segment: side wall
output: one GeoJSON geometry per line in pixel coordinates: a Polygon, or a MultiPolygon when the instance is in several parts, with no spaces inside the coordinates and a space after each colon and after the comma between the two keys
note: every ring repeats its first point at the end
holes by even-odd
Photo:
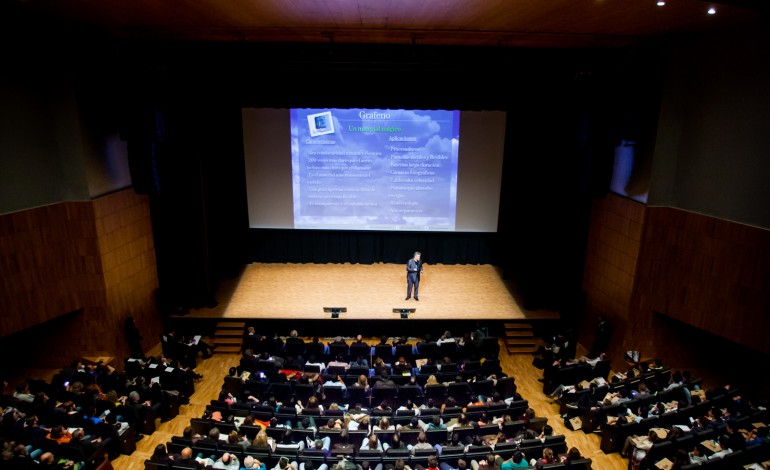
{"type": "MultiPolygon", "coordinates": [[[[636,284],[632,301],[633,328],[648,332],[653,325],[650,320],[656,312],[722,337],[765,354],[770,354],[770,343],[766,339],[770,327],[770,231],[750,226],[671,208],[648,208],[636,284]]],[[[674,357],[683,353],[675,345],[681,341],[667,341],[664,335],[634,335],[625,342],[632,349],[652,349],[658,353],[674,357]]]]}
{"type": "MultiPolygon", "coordinates": [[[[610,193],[607,198],[594,201],[586,253],[583,286],[587,299],[585,316],[579,332],[580,342],[590,350],[593,343],[599,314],[604,315],[613,326],[614,338],[622,337],[628,326],[632,295],[636,279],[636,273],[645,217],[646,207],[641,203],[610,193]]],[[[613,358],[621,357],[622,353],[619,341],[612,341],[608,353],[613,358]]]]}
{"type": "Polygon", "coordinates": [[[751,386],[768,387],[768,378],[757,378],[748,369],[755,362],[743,360],[747,355],[765,361],[770,353],[767,332],[770,327],[770,241],[770,231],[673,208],[648,207],[611,193],[607,198],[594,203],[583,285],[587,300],[579,340],[589,350],[593,342],[597,315],[604,314],[613,325],[613,337],[608,351],[616,369],[628,368],[621,358],[626,350],[639,350],[643,357],[660,358],[671,367],[694,370],[713,383],[737,382],[753,376],[751,386]]]}
{"type": "Polygon", "coordinates": [[[146,349],[154,345],[161,330],[161,320],[155,304],[155,298],[158,285],[148,199],[137,195],[131,188],[87,202],[66,202],[0,216],[0,303],[5,307],[0,321],[0,336],[4,336],[1,351],[17,358],[28,365],[60,366],[81,356],[109,356],[124,357],[128,350],[123,333],[123,320],[132,314],[144,335],[146,349]],[[18,356],[18,348],[24,348],[25,355],[18,356]]]}

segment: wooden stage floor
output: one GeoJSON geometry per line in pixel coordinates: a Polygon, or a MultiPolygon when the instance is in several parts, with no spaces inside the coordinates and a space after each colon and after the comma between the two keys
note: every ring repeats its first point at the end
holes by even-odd
{"type": "Polygon", "coordinates": [[[191,317],[214,317],[230,319],[328,319],[330,314],[323,311],[323,307],[347,307],[347,312],[340,315],[341,320],[388,320],[398,318],[398,313],[393,313],[394,308],[411,307],[417,311],[409,316],[416,320],[497,320],[554,318],[552,312],[528,312],[523,309],[512,285],[503,279],[499,268],[491,265],[426,265],[420,284],[420,302],[411,299],[405,302],[406,284],[405,264],[310,264],[254,263],[246,266],[241,275],[233,284],[220,289],[219,304],[215,309],[199,309],[189,312],[191,317]]]}

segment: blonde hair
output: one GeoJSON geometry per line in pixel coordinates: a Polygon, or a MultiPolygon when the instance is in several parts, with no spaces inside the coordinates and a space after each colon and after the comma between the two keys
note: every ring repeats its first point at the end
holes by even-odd
{"type": "Polygon", "coordinates": [[[264,429],[258,432],[252,444],[253,447],[264,448],[269,447],[268,436],[264,429]]]}
{"type": "Polygon", "coordinates": [[[366,376],[362,374],[361,374],[358,379],[358,385],[365,387],[368,385],[368,381],[366,376]]]}
{"type": "Polygon", "coordinates": [[[433,385],[438,384],[438,381],[435,375],[430,375],[427,380],[426,383],[426,385],[433,385]]]}

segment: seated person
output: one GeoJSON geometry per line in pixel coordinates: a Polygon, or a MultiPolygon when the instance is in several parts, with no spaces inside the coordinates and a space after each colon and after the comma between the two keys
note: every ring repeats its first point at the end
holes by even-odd
{"type": "Polygon", "coordinates": [[[177,332],[173,330],[166,335],[169,341],[176,341],[183,346],[191,347],[193,351],[200,351],[204,358],[210,358],[217,346],[208,344],[201,339],[196,340],[194,337],[189,337],[178,335],[177,332]]]}
{"type": "Polygon", "coordinates": [[[388,450],[389,445],[380,441],[377,434],[372,433],[372,434],[365,438],[364,439],[361,446],[359,450],[377,450],[381,452],[388,450]]]}
{"type": "Polygon", "coordinates": [[[471,468],[474,470],[492,470],[500,468],[504,462],[499,455],[495,455],[490,453],[491,454],[487,454],[486,458],[479,462],[475,460],[471,460],[471,468]]]}
{"type": "Polygon", "coordinates": [[[533,459],[529,464],[537,469],[541,469],[545,465],[549,464],[556,463],[556,461],[553,450],[549,447],[545,447],[543,450],[542,457],[539,459],[533,459]]]}
{"type": "Polygon", "coordinates": [[[61,425],[57,425],[52,427],[46,438],[54,441],[58,444],[68,444],[72,438],[72,434],[66,429],[61,425]]]}
{"type": "Polygon", "coordinates": [[[324,455],[329,455],[330,451],[331,439],[329,436],[325,436],[322,438],[311,439],[310,437],[306,437],[306,449],[311,449],[319,451],[322,451],[324,455]]]}
{"type": "Polygon", "coordinates": [[[689,463],[694,464],[699,464],[706,461],[707,457],[702,453],[698,445],[696,445],[691,452],[688,453],[689,463]]]}
{"type": "Polygon", "coordinates": [[[243,465],[242,469],[252,470],[250,469],[266,470],[266,465],[251,455],[244,456],[243,465]]]}
{"type": "Polygon", "coordinates": [[[447,330],[442,334],[436,342],[439,346],[440,345],[444,343],[455,343],[456,341],[454,337],[452,336],[451,332],[447,330]]]}
{"type": "Polygon", "coordinates": [[[350,362],[349,366],[352,367],[362,367],[369,368],[369,363],[368,359],[364,357],[359,355],[354,359],[350,362]]]}
{"type": "Polygon", "coordinates": [[[327,344],[332,345],[348,345],[342,336],[336,336],[332,341],[327,344]]]}
{"type": "Polygon", "coordinates": [[[263,449],[267,450],[274,451],[276,444],[274,440],[268,436],[267,432],[263,429],[257,433],[251,445],[253,447],[259,449],[263,449]]]}
{"type": "Polygon", "coordinates": [[[427,440],[427,436],[423,430],[418,435],[417,439],[417,443],[413,445],[408,445],[407,447],[413,454],[415,450],[433,449],[433,447],[427,440]]]}
{"type": "Polygon", "coordinates": [[[326,368],[329,369],[333,368],[340,369],[348,370],[350,368],[350,364],[343,359],[345,358],[341,355],[337,355],[335,359],[327,364],[326,368]]]}
{"type": "Polygon", "coordinates": [[[421,420],[418,421],[421,428],[425,431],[431,430],[446,429],[446,425],[443,422],[440,416],[433,416],[429,422],[425,422],[421,420]]]}
{"type": "Polygon", "coordinates": [[[284,433],[281,439],[276,443],[275,447],[278,451],[278,449],[293,449],[300,450],[304,449],[305,442],[301,441],[298,442],[293,439],[291,428],[287,428],[284,433]]]}
{"type": "Polygon", "coordinates": [[[569,463],[578,460],[582,459],[582,456],[579,450],[575,447],[571,447],[568,451],[566,455],[560,457],[561,462],[569,463]]]}
{"type": "Polygon", "coordinates": [[[527,461],[524,453],[520,451],[516,451],[510,459],[502,463],[500,469],[503,470],[526,469],[530,467],[527,461]]]}
{"type": "Polygon", "coordinates": [[[224,452],[220,458],[216,460],[212,466],[213,469],[234,470],[240,470],[240,465],[239,460],[237,456],[230,453],[224,452]]]}
{"type": "Polygon", "coordinates": [[[200,469],[205,467],[210,461],[210,459],[199,459],[193,456],[192,448],[188,447],[184,447],[179,454],[170,457],[170,459],[174,464],[178,464],[192,467],[200,469]]]}
{"type": "Polygon", "coordinates": [[[259,357],[259,359],[264,361],[273,362],[277,369],[283,369],[285,364],[285,359],[279,356],[270,355],[269,351],[265,350],[259,357]]]}
{"type": "Polygon", "coordinates": [[[717,441],[720,448],[720,450],[716,452],[709,456],[708,455],[708,460],[714,460],[723,458],[724,456],[733,452],[733,449],[729,448],[730,440],[729,436],[725,435],[720,435],[717,441]]]}
{"type": "Polygon", "coordinates": [[[639,466],[646,456],[650,448],[656,443],[660,442],[661,440],[655,431],[651,429],[646,436],[632,436],[637,438],[632,440],[629,446],[624,448],[625,453],[629,460],[629,466],[635,466],[634,468],[639,466]]]}
{"type": "Polygon", "coordinates": [[[451,437],[449,442],[445,443],[444,445],[438,444],[434,446],[436,449],[439,456],[446,451],[464,451],[465,447],[464,443],[460,442],[460,435],[457,433],[453,433],[451,437]]]}

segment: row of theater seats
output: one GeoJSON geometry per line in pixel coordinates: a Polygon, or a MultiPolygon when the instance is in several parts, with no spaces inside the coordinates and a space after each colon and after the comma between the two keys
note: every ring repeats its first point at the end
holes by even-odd
{"type": "MultiPolygon", "coordinates": [[[[470,383],[459,382],[421,386],[408,384],[395,387],[373,387],[368,389],[353,385],[344,388],[332,385],[322,386],[323,395],[318,400],[327,406],[332,403],[342,404],[344,403],[359,404],[363,407],[376,406],[386,401],[392,406],[400,406],[409,403],[420,405],[431,401],[438,406],[447,402],[450,397],[459,405],[469,403],[473,397],[491,397],[497,394],[503,399],[513,397],[516,389],[513,377],[508,377],[495,380],[482,380],[470,383]]],[[[291,381],[270,383],[266,381],[242,380],[238,377],[226,377],[222,389],[240,400],[250,396],[264,401],[273,396],[277,402],[288,403],[298,400],[306,402],[309,397],[317,395],[316,385],[291,381]]]]}
{"type": "MultiPolygon", "coordinates": [[[[738,388],[727,392],[660,416],[646,418],[636,422],[608,425],[602,424],[602,438],[600,447],[606,454],[620,451],[627,437],[635,435],[646,435],[651,428],[664,428],[669,429],[676,425],[691,426],[690,418],[696,419],[706,415],[708,411],[714,408],[729,408],[740,394],[738,388]]],[[[684,433],[681,437],[654,444],[638,467],[642,470],[654,470],[658,468],[657,464],[664,458],[674,462],[676,452],[683,450],[688,452],[705,441],[716,440],[727,431],[725,422],[702,431],[684,433]]],[[[582,429],[587,433],[596,423],[606,423],[606,417],[625,414],[626,408],[634,410],[641,406],[648,406],[653,403],[677,400],[681,398],[681,389],[674,388],[660,392],[656,395],[602,408],[583,418],[589,424],[582,429]]],[[[770,459],[770,443],[765,443],[731,453],[720,459],[684,466],[683,469],[703,468],[718,469],[737,469],[754,462],[761,462],[770,459]]],[[[770,419],[770,414],[765,410],[749,415],[730,418],[736,428],[752,428],[754,423],[767,423],[770,419]]],[[[710,452],[702,447],[702,453],[706,456],[710,452]]]]}
{"type": "MultiPolygon", "coordinates": [[[[642,461],[639,465],[639,470],[656,470],[660,468],[658,465],[661,460],[666,459],[673,462],[676,454],[680,449],[689,452],[699,445],[704,456],[710,452],[700,444],[705,441],[716,441],[724,432],[724,428],[721,429],[709,429],[705,431],[688,434],[678,438],[653,444],[642,461]]],[[[746,465],[758,462],[765,462],[770,460],[770,443],[766,442],[762,444],[758,444],[727,454],[720,459],[709,460],[705,462],[692,464],[681,467],[681,470],[699,468],[733,470],[742,469],[746,465]]]]}
{"type": "MultiPolygon", "coordinates": [[[[670,369],[666,369],[654,372],[650,372],[642,376],[597,386],[593,389],[589,388],[562,395],[559,401],[560,405],[560,414],[564,415],[575,416],[575,411],[570,409],[567,405],[571,403],[580,402],[583,395],[587,395],[593,403],[600,401],[609,393],[621,393],[625,396],[632,396],[632,392],[637,391],[640,383],[650,384],[648,391],[658,397],[657,401],[671,401],[669,400],[660,400],[661,396],[673,399],[679,399],[682,394],[682,390],[676,390],[672,392],[665,390],[665,385],[661,387],[656,386],[659,380],[667,384],[671,373],[670,369]]],[[[591,413],[583,418],[588,426],[583,429],[587,432],[593,432],[592,424],[596,421],[591,413]]],[[[608,414],[599,409],[599,413],[608,414]]],[[[693,381],[693,384],[699,383],[700,381],[693,381]]],[[[603,416],[599,416],[598,419],[603,419],[603,416]]],[[[610,406],[610,414],[613,410],[610,406]]]]}
{"type": "MultiPolygon", "coordinates": [[[[179,453],[186,447],[190,447],[195,455],[217,458],[226,452],[236,455],[241,461],[245,456],[250,455],[265,463],[271,469],[282,455],[302,463],[311,460],[318,465],[322,463],[333,463],[341,455],[354,460],[367,460],[373,465],[391,463],[398,459],[403,459],[413,467],[418,464],[426,466],[428,457],[437,453],[435,449],[416,450],[413,455],[407,450],[372,451],[351,449],[345,450],[334,450],[334,444],[341,441],[341,431],[337,429],[299,429],[295,427],[292,431],[292,440],[296,442],[318,438],[329,438],[332,451],[327,457],[324,452],[313,449],[288,449],[278,446],[275,451],[250,447],[246,448],[236,445],[198,441],[194,444],[192,439],[174,436],[167,446],[169,454],[179,453]]],[[[510,458],[517,451],[523,452],[528,460],[541,457],[543,448],[549,447],[558,455],[566,452],[566,444],[564,435],[548,436],[543,439],[524,439],[517,442],[499,442],[493,446],[479,445],[457,450],[445,450],[439,458],[454,466],[458,458],[482,460],[490,453],[498,454],[505,459],[510,458]]],[[[450,434],[446,429],[424,431],[428,442],[433,445],[448,443],[452,433],[458,433],[461,440],[467,437],[493,435],[501,431],[499,425],[486,425],[478,427],[455,428],[450,434]]],[[[223,436],[234,430],[251,441],[261,428],[257,426],[237,426],[233,423],[217,422],[201,419],[192,419],[191,424],[193,434],[206,435],[215,426],[223,436]]],[[[528,428],[539,434],[546,423],[546,418],[536,418],[529,422],[521,421],[506,424],[501,430],[507,437],[516,436],[528,428]]],[[[415,444],[421,429],[405,429],[398,432],[399,437],[404,444],[415,444]]],[[[348,441],[359,447],[369,432],[365,430],[349,431],[348,441]]],[[[266,427],[267,435],[279,442],[286,431],[285,427],[266,427]]],[[[389,430],[374,430],[380,441],[390,443],[397,431],[389,430]]],[[[583,462],[577,462],[570,468],[591,468],[590,459],[583,462]]],[[[159,468],[148,461],[148,468],[159,468]]]]}
{"type": "Polygon", "coordinates": [[[164,358],[174,359],[180,362],[184,367],[195,368],[197,364],[197,357],[200,350],[197,346],[189,344],[182,343],[172,336],[164,334],[160,334],[160,340],[162,353],[164,358]]]}
{"type": "MultiPolygon", "coordinates": [[[[317,421],[324,421],[330,418],[338,419],[344,416],[345,410],[316,410],[305,408],[299,416],[293,406],[281,407],[277,412],[268,406],[260,405],[254,405],[247,408],[241,407],[236,404],[230,405],[220,401],[212,401],[212,404],[207,406],[209,416],[218,411],[223,421],[235,420],[250,415],[255,419],[264,422],[269,422],[274,418],[281,424],[292,422],[297,422],[300,418],[312,416],[317,421]]],[[[446,407],[442,410],[438,408],[425,408],[420,410],[419,417],[424,420],[430,419],[434,416],[438,416],[445,420],[459,417],[465,407],[465,414],[470,421],[477,421],[486,415],[487,419],[492,419],[509,415],[516,424],[519,417],[525,414],[529,407],[527,400],[518,400],[507,404],[503,403],[498,405],[479,405],[464,407],[446,407]]],[[[370,409],[369,414],[374,417],[389,417],[394,424],[408,424],[415,415],[414,410],[402,410],[378,409],[370,409]]],[[[211,419],[192,418],[193,427],[197,430],[203,429],[211,425],[211,419]]],[[[529,418],[529,426],[540,431],[545,423],[545,418],[529,418]]],[[[226,426],[231,424],[226,422],[219,424],[226,426]]]]}
{"type": "MultiPolygon", "coordinates": [[[[512,437],[526,429],[530,429],[539,434],[547,423],[547,418],[541,417],[536,417],[528,420],[515,420],[505,424],[501,427],[496,424],[489,424],[476,427],[458,428],[452,431],[462,437],[477,435],[492,435],[502,431],[506,436],[512,437]]],[[[193,434],[207,435],[212,427],[218,428],[221,434],[228,434],[232,431],[236,431],[250,440],[254,439],[262,427],[255,425],[238,425],[234,422],[222,421],[200,418],[194,418],[190,420],[193,434]]],[[[312,438],[317,434],[330,436],[334,442],[339,435],[339,430],[329,429],[320,429],[316,431],[312,429],[301,429],[297,425],[301,417],[287,418],[285,421],[282,416],[275,418],[278,424],[284,425],[288,422],[294,423],[292,429],[298,439],[312,438]]],[[[431,443],[435,444],[447,441],[451,434],[446,429],[426,430],[426,436],[431,443]]],[[[406,443],[415,443],[420,430],[408,429],[403,429],[401,436],[406,443]]],[[[286,429],[282,427],[266,427],[269,437],[280,438],[286,429]]],[[[413,417],[403,416],[392,417],[392,422],[396,425],[408,426],[413,417]]],[[[363,438],[369,433],[364,430],[351,430],[349,435],[363,438]]],[[[388,437],[393,435],[393,430],[374,430],[375,433],[388,437]]],[[[325,420],[315,417],[316,426],[327,424],[325,420]]],[[[433,416],[427,415],[418,417],[424,421],[429,421],[433,416]]],[[[447,415],[439,415],[445,420],[452,419],[447,415]]]]}
{"type": "Polygon", "coordinates": [[[608,358],[597,362],[595,367],[588,363],[581,363],[555,368],[547,367],[544,369],[543,392],[549,394],[560,385],[574,385],[582,381],[590,381],[597,377],[607,379],[611,369],[611,362],[608,358]]]}
{"type": "MultiPolygon", "coordinates": [[[[333,464],[342,456],[355,462],[368,461],[372,467],[381,463],[385,465],[394,463],[398,460],[402,460],[413,468],[419,465],[427,468],[428,459],[432,456],[437,456],[439,462],[445,462],[456,468],[457,460],[461,458],[480,461],[485,459],[488,454],[493,453],[507,460],[517,452],[522,452],[527,460],[541,458],[544,447],[550,447],[557,455],[566,453],[566,444],[563,436],[554,436],[552,440],[545,442],[535,439],[518,443],[500,443],[493,446],[470,446],[467,451],[461,449],[456,451],[447,450],[438,455],[436,449],[416,450],[413,454],[406,450],[390,450],[385,452],[362,450],[355,452],[339,452],[332,450],[328,456],[322,451],[313,449],[293,450],[284,450],[269,452],[254,448],[245,449],[236,445],[220,445],[215,448],[203,446],[191,445],[184,441],[170,442],[165,445],[170,454],[179,453],[186,447],[191,447],[194,455],[200,455],[216,460],[226,452],[236,456],[241,463],[248,454],[266,464],[268,469],[273,468],[281,457],[286,457],[290,460],[302,463],[312,461],[317,469],[321,464],[333,464]]],[[[569,468],[576,469],[591,469],[591,459],[581,459],[572,463],[569,468]]],[[[181,467],[145,461],[145,469],[150,470],[181,467]]],[[[565,468],[564,464],[548,466],[543,468],[565,468]]]]}
{"type": "MultiPolygon", "coordinates": [[[[412,376],[402,375],[395,369],[387,370],[398,387],[390,387],[390,392],[378,392],[376,387],[368,394],[357,396],[353,385],[360,375],[372,378],[374,374],[369,369],[334,371],[311,370],[314,372],[328,372],[325,378],[335,380],[338,374],[349,387],[332,401],[344,407],[362,405],[372,417],[389,416],[394,424],[407,426],[397,433],[404,444],[414,444],[422,430],[407,427],[415,416],[414,410],[378,409],[372,406],[391,399],[394,408],[407,400],[417,403],[432,401],[436,407],[421,409],[419,418],[427,421],[436,415],[445,420],[460,416],[469,395],[494,395],[509,399],[509,403],[467,406],[466,414],[472,422],[485,416],[489,419],[506,415],[513,417],[501,427],[496,424],[455,428],[450,434],[446,429],[427,430],[425,434],[428,442],[434,445],[447,443],[455,432],[461,438],[496,434],[501,431],[508,437],[519,436],[527,428],[539,434],[548,421],[544,418],[516,419],[526,413],[529,407],[526,400],[510,401],[514,397],[516,388],[512,376],[496,381],[482,379],[487,375],[500,374],[498,338],[490,338],[484,343],[488,349],[475,348],[474,355],[482,350],[491,359],[487,361],[463,361],[463,365],[443,372],[442,379],[447,382],[454,380],[459,373],[468,378],[481,379],[469,384],[425,386],[428,376],[442,374],[438,369],[411,370],[417,379],[417,385],[408,385],[412,376]],[[460,406],[437,408],[449,397],[454,398],[460,406]]],[[[244,448],[220,442],[213,444],[175,436],[167,445],[168,453],[174,454],[189,446],[195,454],[216,459],[226,452],[234,454],[242,461],[249,454],[272,468],[283,455],[294,461],[333,464],[343,455],[354,462],[368,461],[372,467],[380,463],[387,465],[402,459],[414,469],[418,464],[426,468],[429,457],[437,454],[435,448],[413,452],[390,449],[386,452],[354,450],[334,450],[334,444],[341,439],[341,430],[322,427],[327,419],[342,419],[346,411],[336,409],[316,410],[304,409],[299,416],[293,406],[284,406],[277,409],[267,405],[241,401],[229,404],[223,401],[213,401],[207,408],[207,417],[218,411],[222,421],[205,418],[191,420],[191,433],[206,436],[215,425],[222,436],[236,431],[251,442],[263,427],[238,424],[246,415],[271,424],[266,428],[267,434],[278,442],[286,431],[285,424],[291,425],[294,442],[308,438],[329,437],[332,450],[330,454],[311,449],[287,449],[280,446],[274,451],[251,447],[244,448]],[[318,429],[308,429],[298,423],[313,418],[318,429]]],[[[241,364],[240,371],[249,371],[253,376],[245,382],[238,377],[225,377],[223,391],[237,397],[255,395],[263,399],[269,396],[289,404],[315,394],[313,387],[286,379],[285,374],[276,372],[275,365],[248,357],[241,364]]],[[[492,452],[506,459],[521,451],[527,460],[541,458],[544,447],[549,447],[558,455],[567,451],[564,436],[548,436],[543,439],[525,439],[514,442],[500,442],[492,446],[477,445],[456,451],[443,452],[439,459],[456,468],[458,458],[482,461],[492,452]]],[[[411,350],[379,347],[379,356],[388,361],[399,354],[410,361],[417,357],[463,359],[463,352],[454,345],[457,355],[447,356],[447,345],[442,352],[434,345],[411,350]]],[[[349,431],[348,440],[359,447],[369,430],[349,431]]],[[[381,441],[389,442],[397,432],[390,430],[374,430],[381,441]]],[[[591,469],[591,459],[579,459],[569,467],[575,469],[591,469]]],[[[349,358],[358,351],[340,349],[325,356],[324,361],[341,354],[349,358]]],[[[168,467],[147,461],[146,468],[153,470],[168,467]]],[[[565,464],[552,464],[544,468],[565,468],[565,464]]],[[[325,386],[324,395],[335,393],[325,386]]]]}
{"type": "MultiPolygon", "coordinates": [[[[594,428],[601,425],[602,429],[606,427],[610,435],[605,438],[603,430],[603,439],[602,450],[608,453],[616,450],[617,444],[612,443],[613,431],[618,431],[619,427],[605,426],[608,416],[619,416],[626,413],[626,408],[636,413],[640,406],[647,406],[654,403],[671,401],[679,399],[678,394],[682,390],[675,388],[659,393],[657,396],[633,399],[626,402],[599,408],[583,415],[583,420],[585,427],[584,432],[588,433],[594,428]]],[[[676,425],[691,425],[690,418],[698,418],[706,415],[709,410],[714,407],[719,408],[726,407],[739,393],[739,389],[734,389],[730,393],[714,397],[709,400],[705,400],[687,407],[679,408],[674,412],[670,412],[656,418],[647,418],[646,424],[657,419],[657,427],[664,427],[676,425]]],[[[621,435],[614,440],[624,439],[621,435]]]]}
{"type": "MultiPolygon", "coordinates": [[[[713,400],[705,400],[688,407],[679,408],[674,412],[670,412],[659,416],[653,416],[643,419],[639,422],[612,425],[603,427],[601,448],[606,454],[619,451],[626,437],[633,434],[641,435],[647,433],[651,427],[663,427],[668,428],[674,425],[691,425],[690,418],[698,418],[705,415],[712,407],[722,407],[728,404],[737,391],[729,396],[724,395],[713,400]]],[[[607,416],[617,416],[625,413],[626,407],[636,413],[639,408],[660,402],[664,403],[679,399],[680,389],[670,389],[659,393],[654,396],[631,400],[627,402],[606,407],[584,416],[584,420],[589,422],[589,429],[593,427],[593,423],[603,423],[607,421],[607,416]]]]}
{"type": "MultiPolygon", "coordinates": [[[[37,397],[32,403],[8,394],[0,394],[0,407],[2,414],[0,429],[0,441],[17,444],[26,448],[26,457],[11,461],[0,459],[0,468],[25,468],[43,466],[38,459],[45,453],[51,453],[57,461],[61,459],[77,463],[80,469],[87,470],[110,468],[110,460],[121,454],[129,455],[136,449],[136,431],[140,423],[133,421],[121,435],[116,429],[107,423],[96,424],[85,416],[92,408],[98,416],[107,409],[111,409],[115,414],[128,418],[133,415],[123,407],[86,393],[75,393],[66,389],[64,382],[54,380],[50,383],[40,380],[29,379],[27,383],[29,388],[26,392],[37,397]],[[59,443],[47,437],[49,430],[59,426],[65,429],[82,429],[86,435],[93,438],[100,437],[102,441],[95,444],[88,440],[82,443],[75,441],[59,443]],[[65,407],[65,401],[71,402],[74,408],[65,407]],[[39,400],[44,394],[47,400],[39,400]]],[[[67,378],[72,377],[87,381],[82,383],[89,384],[94,382],[97,378],[86,374],[79,376],[69,373],[61,374],[67,378]]]]}
{"type": "MultiPolygon", "coordinates": [[[[705,462],[686,465],[681,467],[681,470],[693,470],[697,469],[710,470],[732,470],[750,468],[746,466],[753,464],[766,463],[770,458],[770,443],[765,443],[752,446],[745,449],[736,451],[726,455],[722,459],[712,460],[705,462]]],[[[666,445],[671,443],[662,443],[662,446],[658,444],[654,445],[652,451],[654,455],[671,455],[676,452],[677,446],[673,446],[670,451],[665,449],[666,445]]],[[[653,463],[652,459],[646,459],[642,463],[641,469],[653,470],[657,470],[653,463]]]]}
{"type": "Polygon", "coordinates": [[[129,358],[124,361],[124,369],[127,376],[130,380],[141,375],[144,379],[146,384],[150,384],[153,380],[157,380],[163,390],[173,390],[178,392],[184,397],[190,397],[195,391],[194,375],[189,372],[179,368],[169,367],[159,364],[153,360],[144,364],[133,358],[129,358]]]}
{"type": "MultiPolygon", "coordinates": [[[[414,345],[404,344],[394,346],[387,344],[380,344],[372,346],[364,344],[338,344],[332,343],[325,345],[318,343],[299,341],[287,341],[281,350],[270,350],[269,353],[283,356],[324,357],[336,358],[340,356],[347,359],[361,357],[379,357],[387,362],[391,362],[397,358],[402,357],[408,360],[417,357],[423,358],[440,359],[447,357],[454,360],[462,358],[481,357],[499,357],[499,346],[498,337],[485,337],[474,342],[470,342],[460,347],[456,342],[444,342],[440,344],[433,342],[425,342],[414,345]]],[[[244,337],[243,347],[259,354],[264,348],[263,344],[255,343],[248,337],[244,337]]]]}
{"type": "MultiPolygon", "coordinates": [[[[370,378],[381,375],[383,371],[392,376],[406,376],[413,375],[427,378],[434,374],[439,381],[454,380],[458,375],[467,380],[479,377],[486,377],[493,374],[499,374],[502,370],[498,359],[470,360],[459,363],[427,364],[416,367],[410,362],[400,365],[396,363],[387,362],[376,369],[363,366],[354,365],[349,367],[335,366],[328,366],[322,370],[320,364],[310,363],[295,367],[303,372],[322,373],[326,376],[334,378],[340,376],[357,377],[363,375],[370,378]]],[[[276,372],[280,368],[275,361],[252,356],[243,356],[238,367],[242,371],[267,374],[276,372]]]]}

